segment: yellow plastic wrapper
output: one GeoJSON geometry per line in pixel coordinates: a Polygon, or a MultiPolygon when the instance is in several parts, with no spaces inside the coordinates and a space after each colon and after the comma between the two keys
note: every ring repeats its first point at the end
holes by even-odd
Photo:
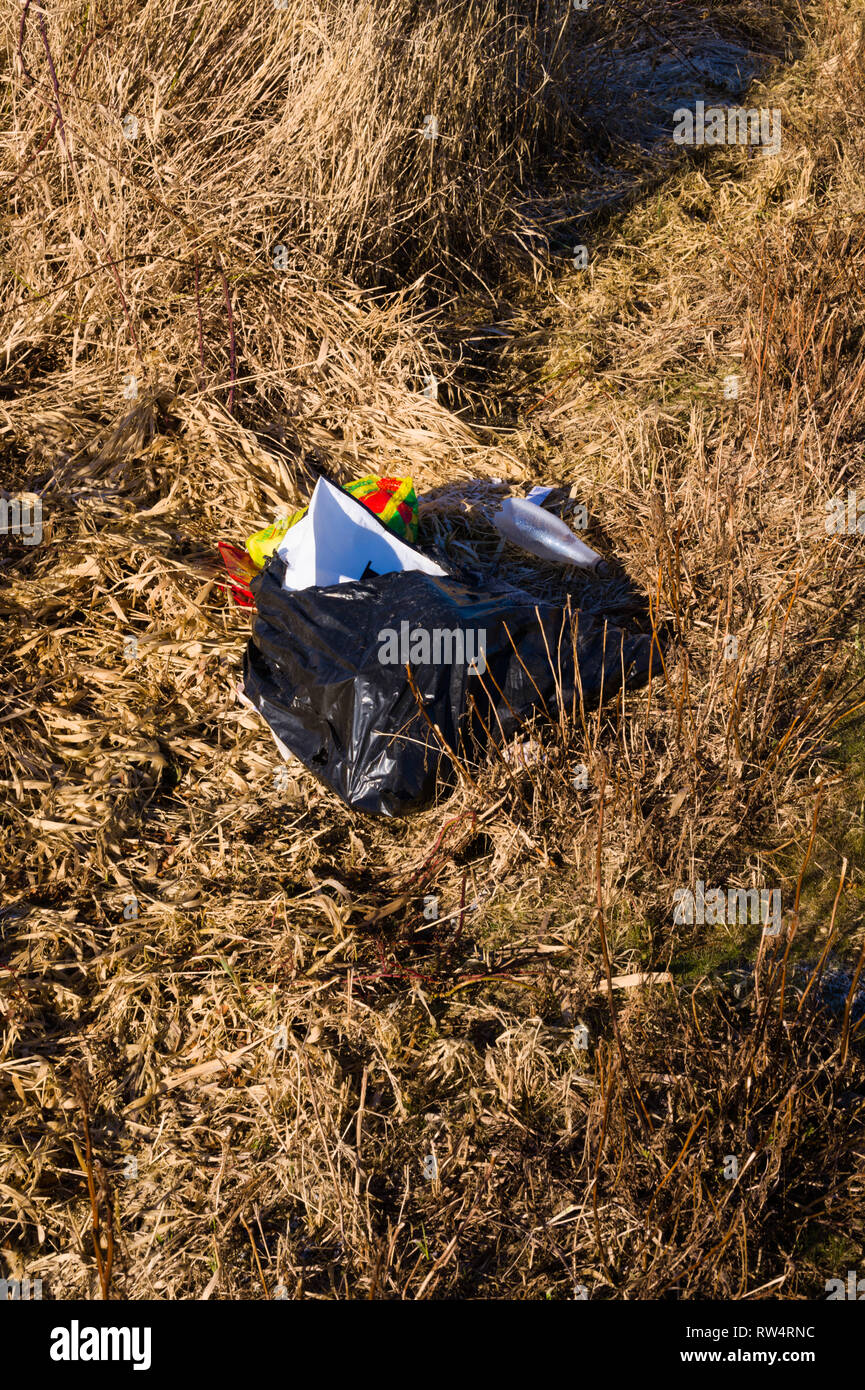
{"type": "Polygon", "coordinates": [[[291,514],[277,517],[274,522],[248,538],[246,542],[246,548],[252,560],[258,568],[262,568],[277,548],[290,527],[296,523],[305,513],[307,509],[303,508],[291,514]]]}

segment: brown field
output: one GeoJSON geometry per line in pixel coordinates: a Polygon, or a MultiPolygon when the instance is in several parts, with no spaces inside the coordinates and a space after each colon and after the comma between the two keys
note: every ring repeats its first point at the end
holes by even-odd
{"type": "Polygon", "coordinates": [[[865,485],[865,31],[853,0],[670,1],[647,10],[592,0],[584,15],[563,0],[272,0],[30,5],[4,8],[0,241],[0,497],[41,496],[42,542],[0,534],[0,1278],[41,1278],[49,1299],[817,1299],[864,1249],[865,779],[862,534],[827,534],[827,502],[865,485]],[[236,697],[251,613],[229,602],[215,550],[307,500],[320,468],[333,478],[410,473],[422,495],[421,536],[488,554],[491,482],[561,484],[589,508],[588,542],[617,564],[611,579],[584,582],[583,600],[659,636],[662,674],[577,719],[537,719],[522,750],[498,748],[426,811],[394,822],[355,815],[294,760],[283,788],[271,733],[236,697]],[[782,150],[675,147],[659,114],[668,89],[722,95],[706,64],[748,54],[747,105],[781,112],[782,150]],[[696,884],[781,891],[782,927],[674,922],[676,892],[696,884]]]}

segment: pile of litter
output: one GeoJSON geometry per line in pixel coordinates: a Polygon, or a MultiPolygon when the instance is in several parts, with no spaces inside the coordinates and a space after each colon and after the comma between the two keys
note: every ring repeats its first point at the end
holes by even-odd
{"type": "MultiPolygon", "coordinates": [[[[222,544],[235,599],[258,610],[244,662],[242,699],[262,714],[284,756],[294,755],[354,810],[395,817],[430,803],[438,788],[477,768],[492,740],[507,740],[537,710],[553,718],[562,710],[572,719],[622,689],[645,681],[658,651],[649,635],[612,625],[602,613],[581,611],[564,589],[556,598],[539,598],[477,560],[467,566],[439,563],[433,544],[418,542],[419,505],[411,479],[363,478],[340,489],[321,477],[307,507],[281,517],[248,540],[245,553],[222,544]]],[[[546,504],[554,490],[536,487],[527,498],[503,497],[488,519],[501,541],[564,573],[577,569],[596,575],[604,562],[546,504]]]]}

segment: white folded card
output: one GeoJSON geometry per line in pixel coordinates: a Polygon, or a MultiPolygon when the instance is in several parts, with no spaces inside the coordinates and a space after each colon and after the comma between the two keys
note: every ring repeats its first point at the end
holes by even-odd
{"type": "Polygon", "coordinates": [[[287,531],[276,551],[286,562],[283,586],[292,590],[333,585],[361,579],[368,566],[377,575],[400,571],[419,570],[430,575],[445,576],[445,571],[396,537],[366,508],[349,494],[320,478],[317,483],[306,515],[287,531]]]}

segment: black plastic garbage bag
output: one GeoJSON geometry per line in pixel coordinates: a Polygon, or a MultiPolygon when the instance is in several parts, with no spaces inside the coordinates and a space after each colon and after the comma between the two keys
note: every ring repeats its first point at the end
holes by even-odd
{"type": "Polygon", "coordinates": [[[490,736],[509,737],[529,714],[540,708],[555,716],[560,698],[568,715],[581,698],[586,708],[647,677],[653,650],[650,636],[627,633],[596,616],[537,600],[517,590],[486,594],[454,580],[413,571],[392,573],[329,587],[292,591],[282,588],[284,562],[277,554],[252,584],[258,612],[244,662],[244,691],[281,741],[355,811],[397,816],[422,806],[434,796],[437,779],[452,780],[455,770],[446,748],[471,764],[480,756],[490,736]],[[406,673],[406,659],[426,717],[406,673]],[[575,690],[574,650],[580,675],[575,690]]]}

